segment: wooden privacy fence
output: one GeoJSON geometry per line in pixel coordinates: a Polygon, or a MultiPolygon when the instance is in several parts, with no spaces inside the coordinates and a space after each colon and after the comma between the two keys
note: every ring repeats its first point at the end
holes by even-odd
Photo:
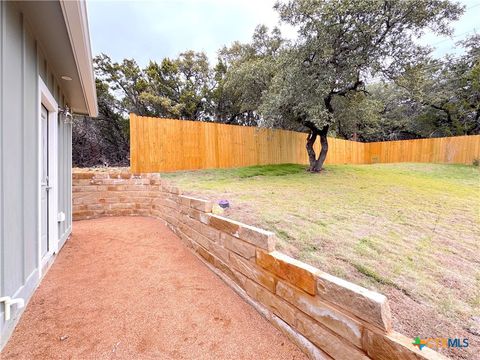
{"type": "MultiPolygon", "coordinates": [[[[269,129],[204,122],[145,117],[130,114],[130,161],[132,171],[140,173],[198,169],[239,167],[243,166],[286,163],[308,164],[308,159],[305,148],[307,134],[285,130],[269,129]]],[[[366,164],[378,162],[415,162],[470,163],[475,159],[480,158],[480,135],[443,138],[365,143],[329,138],[329,149],[326,164],[366,164]]],[[[317,140],[316,150],[318,153],[319,145],[317,140]]]]}
{"type": "Polygon", "coordinates": [[[473,160],[480,159],[480,135],[475,135],[471,136],[463,136],[408,140],[390,141],[365,143],[365,164],[380,162],[381,163],[412,162],[449,163],[472,164],[473,160]]]}

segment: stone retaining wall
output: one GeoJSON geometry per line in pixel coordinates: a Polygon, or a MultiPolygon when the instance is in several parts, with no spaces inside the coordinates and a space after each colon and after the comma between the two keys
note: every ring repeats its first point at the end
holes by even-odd
{"type": "Polygon", "coordinates": [[[217,271],[245,296],[267,311],[266,318],[283,331],[312,358],[357,359],[441,359],[441,355],[425,347],[421,351],[412,345],[412,339],[392,331],[391,313],[386,297],[325,273],[320,270],[275,251],[275,234],[212,213],[212,204],[207,201],[182,195],[180,189],[162,180],[158,174],[134,174],[118,172],[74,172],[73,177],[73,220],[91,219],[106,216],[151,216],[161,219],[206,263],[217,271]]]}

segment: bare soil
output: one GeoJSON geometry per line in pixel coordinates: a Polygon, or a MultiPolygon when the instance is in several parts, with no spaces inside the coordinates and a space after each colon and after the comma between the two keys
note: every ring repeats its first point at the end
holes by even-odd
{"type": "Polygon", "coordinates": [[[158,220],[149,218],[119,217],[75,222],[72,236],[62,250],[28,305],[13,335],[1,354],[2,359],[175,359],[305,359],[304,355],[298,348],[246,303],[192,254],[175,235],[158,220]]]}

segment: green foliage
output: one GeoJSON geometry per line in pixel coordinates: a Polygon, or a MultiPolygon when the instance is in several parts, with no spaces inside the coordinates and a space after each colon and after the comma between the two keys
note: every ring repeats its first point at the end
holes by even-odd
{"type": "MultiPolygon", "coordinates": [[[[203,170],[194,172],[202,176],[206,175],[211,175],[211,178],[216,181],[231,180],[232,178],[245,179],[250,179],[254,177],[269,176],[281,176],[297,174],[303,174],[305,171],[305,166],[297,164],[275,164],[273,165],[258,165],[245,167],[226,169],[203,170]]],[[[187,171],[184,172],[180,171],[175,173],[166,173],[161,175],[165,177],[176,177],[179,175],[191,176],[193,172],[187,171]]]]}
{"type": "Polygon", "coordinates": [[[97,79],[105,84],[109,92],[113,91],[109,94],[119,99],[118,105],[120,105],[122,110],[128,109],[128,111],[135,112],[143,115],[146,111],[146,104],[139,100],[140,95],[147,89],[147,83],[140,68],[133,59],[124,59],[122,63],[113,62],[107,55],[103,54],[95,57],[94,62],[97,79]]]}
{"type": "Polygon", "coordinates": [[[379,82],[371,84],[366,87],[368,94],[352,108],[351,104],[337,102],[336,107],[339,117],[335,128],[337,135],[348,138],[349,134],[355,133],[361,141],[370,141],[478,134],[480,130],[480,102],[479,71],[480,67],[478,46],[480,39],[475,35],[460,43],[466,48],[465,54],[458,57],[447,56],[444,60],[428,60],[407,68],[403,74],[393,82],[379,82]]]}
{"type": "Polygon", "coordinates": [[[339,120],[337,124],[344,124],[342,130],[344,131],[338,133],[341,137],[349,138],[348,134],[356,134],[356,138],[361,141],[377,141],[403,139],[415,138],[420,137],[421,129],[420,123],[418,120],[422,110],[422,105],[414,101],[409,95],[408,91],[392,82],[378,82],[368,85],[366,88],[367,94],[361,98],[362,101],[353,106],[338,106],[338,112],[339,120]],[[350,110],[346,114],[344,108],[350,110]]]}
{"type": "MultiPolygon", "coordinates": [[[[346,0],[329,1],[307,0],[294,0],[284,3],[277,3],[276,7],[283,21],[298,28],[298,39],[294,46],[278,58],[280,64],[261,108],[272,125],[284,126],[285,123],[298,123],[310,129],[322,129],[339,121],[339,117],[334,115],[336,110],[333,98],[344,97],[340,105],[344,105],[344,113],[360,104],[358,97],[349,96],[353,93],[364,92],[367,79],[374,77],[394,79],[402,74],[403,69],[427,54],[428,50],[417,45],[413,39],[427,29],[439,34],[450,34],[449,21],[458,19],[463,10],[458,4],[448,1],[428,0],[414,1],[396,0],[392,1],[346,0]]],[[[343,126],[338,126],[340,134],[343,126]]],[[[367,107],[366,113],[372,112],[367,107]]]]}
{"type": "Polygon", "coordinates": [[[392,286],[396,288],[398,287],[390,280],[389,279],[382,276],[378,273],[369,267],[359,263],[353,263],[352,266],[359,272],[367,277],[372,279],[378,283],[384,285],[388,285],[392,286]]]}
{"type": "Polygon", "coordinates": [[[480,127],[480,35],[474,35],[459,43],[466,50],[465,54],[456,58],[448,55],[444,60],[428,60],[424,62],[420,62],[408,68],[403,76],[396,83],[408,90],[410,98],[421,106],[420,110],[414,120],[419,126],[418,132],[421,137],[465,135],[479,133],[480,127]]]}
{"type": "Polygon", "coordinates": [[[229,48],[225,47],[219,51],[219,63],[224,65],[224,73],[218,86],[223,90],[218,101],[225,105],[221,113],[221,117],[226,117],[228,123],[241,123],[255,126],[260,118],[258,110],[262,102],[263,93],[269,88],[271,80],[276,72],[276,65],[275,58],[286,43],[282,38],[279,30],[275,27],[269,34],[269,29],[265,26],[258,26],[255,30],[251,44],[243,44],[236,42],[229,48]]]}
{"type": "Polygon", "coordinates": [[[140,115],[163,117],[195,119],[204,117],[210,106],[207,99],[211,99],[211,94],[215,86],[214,73],[209,64],[207,57],[204,53],[197,53],[190,50],[179,55],[177,59],[164,58],[160,64],[152,61],[144,69],[140,69],[134,60],[124,60],[122,64],[114,62],[106,55],[96,56],[95,61],[97,76],[119,94],[122,99],[121,103],[125,112],[134,112],[140,115]]]}
{"type": "Polygon", "coordinates": [[[240,178],[249,178],[257,176],[281,176],[294,174],[301,173],[305,172],[305,166],[300,165],[296,164],[279,164],[275,165],[262,165],[254,166],[239,168],[234,170],[234,174],[240,178]]]}

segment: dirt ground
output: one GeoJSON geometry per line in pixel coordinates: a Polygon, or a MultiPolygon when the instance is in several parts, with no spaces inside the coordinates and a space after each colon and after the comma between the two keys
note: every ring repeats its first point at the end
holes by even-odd
{"type": "Polygon", "coordinates": [[[299,349],[247,304],[192,254],[175,235],[158,220],[149,218],[121,217],[75,222],[72,236],[60,253],[28,305],[18,326],[1,355],[1,359],[51,359],[55,358],[94,359],[305,359],[304,354],[299,349]]]}

